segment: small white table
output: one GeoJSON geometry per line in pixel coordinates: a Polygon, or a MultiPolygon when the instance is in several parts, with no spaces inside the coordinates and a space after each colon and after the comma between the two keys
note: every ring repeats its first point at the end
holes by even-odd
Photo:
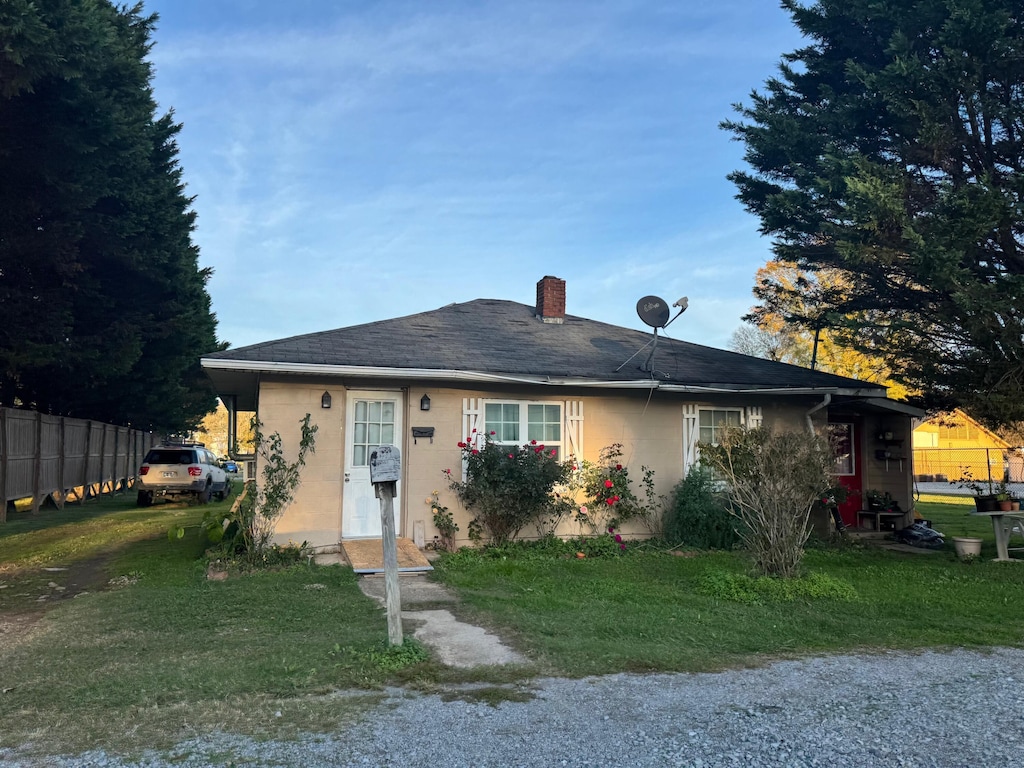
{"type": "MultiPolygon", "coordinates": [[[[995,561],[1019,561],[1009,556],[1009,540],[1011,528],[1015,525],[1020,525],[1024,533],[1024,515],[1019,511],[998,511],[972,512],[971,515],[986,516],[991,517],[995,537],[997,557],[995,561]]],[[[1014,551],[1024,549],[1015,547],[1014,551]]]]}

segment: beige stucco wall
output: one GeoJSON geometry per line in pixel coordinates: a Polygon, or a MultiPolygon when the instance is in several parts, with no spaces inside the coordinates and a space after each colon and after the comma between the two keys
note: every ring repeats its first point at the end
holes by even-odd
{"type": "Polygon", "coordinates": [[[286,379],[261,381],[259,397],[259,416],[263,424],[263,433],[269,435],[276,431],[281,435],[285,454],[289,461],[297,456],[301,433],[299,424],[308,412],[311,416],[311,423],[317,425],[314,453],[308,456],[293,503],[286,509],[276,528],[275,541],[279,543],[306,541],[311,546],[322,548],[337,545],[340,539],[343,463],[343,431],[345,408],[345,389],[336,382],[286,379]],[[329,410],[321,408],[321,397],[324,391],[331,392],[332,406],[329,410]]]}
{"type": "MultiPolygon", "coordinates": [[[[448,487],[443,470],[448,469],[459,478],[461,455],[457,443],[463,439],[463,399],[470,398],[560,402],[583,401],[583,459],[597,461],[602,449],[617,442],[622,445],[622,463],[629,469],[635,493],[642,495],[642,464],[654,469],[657,493],[669,496],[683,475],[683,404],[689,402],[721,408],[741,408],[752,403],[739,397],[693,398],[661,392],[610,393],[592,390],[568,391],[553,388],[472,390],[406,382],[402,388],[404,405],[402,433],[399,438],[403,470],[398,535],[413,538],[417,523],[422,523],[426,542],[431,542],[436,534],[427,500],[436,489],[460,526],[460,543],[468,543],[467,530],[471,517],[448,487]],[[434,438],[412,439],[411,427],[434,427],[434,438]],[[425,393],[432,399],[430,411],[421,411],[418,404],[425,393]]],[[[346,388],[335,379],[266,378],[260,385],[259,412],[266,433],[280,431],[289,458],[297,452],[300,421],[307,412],[318,427],[315,453],[309,456],[295,500],[277,525],[276,541],[305,541],[317,548],[335,547],[341,539],[346,405],[346,388]],[[320,402],[324,390],[332,395],[332,408],[322,410],[320,402]]],[[[880,421],[865,417],[861,434],[866,487],[890,491],[902,504],[910,501],[909,473],[885,471],[875,458],[871,436],[878,433],[880,421]]],[[[765,425],[785,429],[806,429],[806,410],[821,401],[815,398],[762,398],[757,404],[761,406],[765,425]]],[[[910,420],[899,418],[900,428],[889,418],[887,429],[901,429],[909,449],[910,420]]],[[[396,390],[394,382],[358,383],[352,388],[396,390]]],[[[576,524],[566,520],[557,531],[563,536],[582,532],[576,524]]],[[[643,535],[646,531],[639,523],[625,528],[625,534],[643,535]]],[[[825,423],[824,410],[814,416],[817,427],[825,423]]],[[[534,530],[525,530],[524,536],[537,535],[534,530]]]]}

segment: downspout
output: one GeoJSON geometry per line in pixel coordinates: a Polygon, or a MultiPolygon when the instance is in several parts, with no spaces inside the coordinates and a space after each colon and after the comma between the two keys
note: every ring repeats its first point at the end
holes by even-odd
{"type": "Polygon", "coordinates": [[[831,401],[832,397],[831,393],[826,393],[822,402],[812,407],[806,412],[805,416],[809,432],[813,434],[815,432],[812,420],[812,415],[822,409],[828,407],[831,401]]]}

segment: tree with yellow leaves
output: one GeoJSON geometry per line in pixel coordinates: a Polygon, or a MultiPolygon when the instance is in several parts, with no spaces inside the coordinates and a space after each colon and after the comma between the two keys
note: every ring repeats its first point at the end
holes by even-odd
{"type": "MultiPolygon", "coordinates": [[[[909,393],[907,387],[892,380],[892,372],[881,356],[858,351],[850,338],[857,328],[871,325],[852,315],[837,316],[827,310],[848,290],[849,280],[839,269],[823,269],[813,273],[800,269],[795,263],[772,260],[757,271],[754,293],[760,301],[744,319],[749,323],[734,332],[730,346],[734,351],[823,371],[886,386],[890,397],[904,401],[909,393]]],[[[874,343],[882,343],[885,339],[880,338],[874,343]]]]}

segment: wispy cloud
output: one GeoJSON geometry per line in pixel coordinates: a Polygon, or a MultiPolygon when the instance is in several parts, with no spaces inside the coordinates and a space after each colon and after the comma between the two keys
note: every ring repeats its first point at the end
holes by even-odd
{"type": "Polygon", "coordinates": [[[401,314],[484,296],[532,302],[534,282],[546,273],[569,280],[569,312],[638,328],[633,305],[644,294],[664,292],[669,302],[687,293],[693,301],[685,326],[722,345],[748,307],[754,270],[767,258],[767,247],[723,176],[739,164],[742,150],[716,127],[734,102],[769,75],[780,52],[794,46],[778,38],[785,22],[775,5],[729,0],[708,4],[619,0],[466,3],[453,0],[359,4],[249,0],[244,6],[188,0],[150,0],[163,17],[154,51],[157,95],[184,123],[180,156],[199,216],[196,235],[204,263],[217,268],[210,285],[222,336],[237,345],[401,314]],[[367,281],[369,273],[386,273],[387,280],[367,281]]]}

